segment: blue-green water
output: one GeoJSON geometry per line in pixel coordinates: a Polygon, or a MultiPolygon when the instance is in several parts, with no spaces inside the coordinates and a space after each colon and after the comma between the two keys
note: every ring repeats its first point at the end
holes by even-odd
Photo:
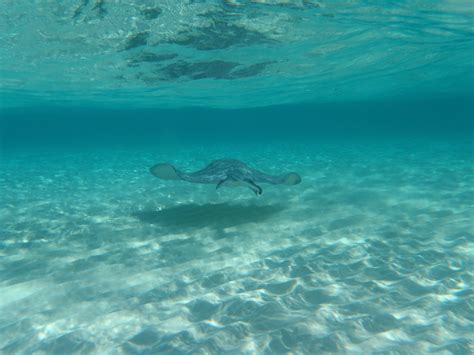
{"type": "Polygon", "coordinates": [[[336,1],[332,2],[267,0],[187,1],[70,1],[3,1],[0,8],[0,353],[58,354],[246,353],[250,354],[307,353],[472,353],[474,326],[473,278],[474,262],[474,160],[473,11],[471,2],[385,1],[336,1]],[[303,179],[295,186],[262,184],[263,194],[257,197],[246,187],[223,187],[157,179],[148,171],[155,163],[168,162],[185,171],[199,170],[215,159],[236,158],[255,168],[275,175],[295,170],[303,179]]]}

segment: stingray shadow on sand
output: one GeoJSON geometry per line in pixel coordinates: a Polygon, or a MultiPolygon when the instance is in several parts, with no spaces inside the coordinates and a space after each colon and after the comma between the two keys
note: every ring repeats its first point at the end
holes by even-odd
{"type": "Polygon", "coordinates": [[[284,207],[280,205],[240,205],[224,203],[218,204],[207,204],[203,205],[193,204],[186,204],[165,208],[161,210],[145,211],[136,212],[132,214],[142,222],[156,225],[173,232],[179,231],[183,231],[208,227],[216,229],[221,229],[238,226],[249,223],[260,223],[274,216],[284,210],[284,207]]]}

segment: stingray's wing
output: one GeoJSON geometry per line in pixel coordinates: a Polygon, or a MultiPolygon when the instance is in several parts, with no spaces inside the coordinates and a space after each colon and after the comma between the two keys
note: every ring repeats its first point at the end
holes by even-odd
{"type": "Polygon", "coordinates": [[[301,176],[298,174],[294,172],[292,172],[278,177],[280,183],[290,185],[294,185],[299,184],[302,180],[301,176]]]}
{"type": "Polygon", "coordinates": [[[171,164],[163,163],[161,164],[157,164],[150,168],[150,172],[155,176],[161,179],[168,180],[182,180],[182,176],[181,178],[182,173],[173,166],[171,164]]]}
{"type": "Polygon", "coordinates": [[[294,185],[299,184],[302,180],[299,174],[293,172],[281,175],[272,175],[263,173],[258,171],[254,171],[254,181],[261,183],[267,183],[276,185],[279,184],[294,185]]]}
{"type": "Polygon", "coordinates": [[[154,165],[150,170],[153,175],[159,178],[166,180],[183,180],[188,182],[199,183],[216,183],[223,179],[223,177],[214,175],[212,171],[206,171],[206,168],[201,170],[194,173],[185,173],[177,169],[172,165],[167,163],[163,163],[154,165]]]}

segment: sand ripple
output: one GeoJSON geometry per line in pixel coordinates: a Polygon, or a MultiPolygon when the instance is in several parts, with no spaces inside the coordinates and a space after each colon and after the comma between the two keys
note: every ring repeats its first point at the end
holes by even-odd
{"type": "Polygon", "coordinates": [[[305,181],[296,188],[268,187],[260,200],[245,190],[223,190],[217,193],[213,187],[182,184],[163,184],[147,174],[146,167],[156,160],[154,153],[145,151],[114,161],[114,152],[54,156],[31,160],[30,156],[13,156],[3,161],[0,177],[3,205],[0,209],[0,351],[5,353],[42,351],[47,353],[80,352],[112,353],[118,352],[247,352],[286,353],[396,351],[415,353],[435,351],[468,353],[473,337],[473,199],[471,162],[467,151],[437,144],[416,151],[403,145],[380,148],[379,155],[369,154],[371,147],[319,146],[312,151],[306,147],[260,159],[261,168],[273,169],[279,160],[293,162],[293,169],[301,172],[305,181]],[[20,171],[16,168],[28,161],[28,168],[20,171]]]}

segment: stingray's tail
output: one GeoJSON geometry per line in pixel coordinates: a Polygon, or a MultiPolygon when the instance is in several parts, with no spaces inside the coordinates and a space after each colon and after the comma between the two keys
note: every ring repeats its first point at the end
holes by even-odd
{"type": "Polygon", "coordinates": [[[294,185],[299,184],[302,180],[299,174],[295,173],[296,172],[292,172],[287,174],[286,174],[279,177],[279,183],[281,184],[294,185]]]}
{"type": "Polygon", "coordinates": [[[182,173],[173,166],[171,164],[163,163],[161,164],[157,164],[150,168],[150,172],[155,176],[162,179],[169,180],[179,180],[183,179],[181,177],[182,173]]]}

